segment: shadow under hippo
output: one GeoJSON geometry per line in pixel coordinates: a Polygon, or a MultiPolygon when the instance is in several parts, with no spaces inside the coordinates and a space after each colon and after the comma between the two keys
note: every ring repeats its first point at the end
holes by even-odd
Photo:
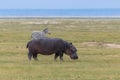
{"type": "Polygon", "coordinates": [[[62,60],[63,62],[63,55],[64,53],[70,56],[70,58],[76,60],[74,59],[78,59],[77,52],[76,54],[77,50],[76,47],[71,43],[70,43],[59,38],[51,38],[43,37],[45,38],[38,39],[34,39],[28,42],[26,47],[28,48],[29,52],[28,53],[28,57],[30,61],[33,56],[34,60],[38,60],[37,57],[38,54],[48,55],[55,54],[54,59],[56,60],[59,55],[61,61],[62,60]]]}

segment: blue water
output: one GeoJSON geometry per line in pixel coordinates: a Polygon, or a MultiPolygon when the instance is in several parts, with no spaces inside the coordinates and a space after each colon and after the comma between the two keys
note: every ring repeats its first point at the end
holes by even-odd
{"type": "Polygon", "coordinates": [[[73,16],[77,17],[77,16],[81,17],[88,16],[86,17],[94,16],[92,17],[97,16],[114,16],[112,17],[116,16],[114,17],[119,16],[120,16],[120,9],[0,9],[0,16],[4,17],[11,16],[41,16],[45,17],[50,16],[64,16],[62,17],[66,16],[70,16],[75,17],[73,16]]]}

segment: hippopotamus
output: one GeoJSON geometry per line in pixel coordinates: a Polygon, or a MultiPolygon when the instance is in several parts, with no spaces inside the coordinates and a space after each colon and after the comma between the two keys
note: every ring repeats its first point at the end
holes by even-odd
{"type": "Polygon", "coordinates": [[[28,56],[29,60],[31,60],[32,56],[34,60],[38,60],[37,55],[39,54],[48,55],[55,54],[54,59],[56,60],[59,55],[61,61],[63,61],[63,56],[64,52],[65,54],[70,56],[70,58],[76,60],[74,59],[78,59],[77,52],[76,54],[77,50],[76,47],[71,43],[68,42],[60,38],[52,38],[44,37],[40,39],[33,39],[28,42],[26,48],[27,46],[29,53],[28,51],[28,56]]]}

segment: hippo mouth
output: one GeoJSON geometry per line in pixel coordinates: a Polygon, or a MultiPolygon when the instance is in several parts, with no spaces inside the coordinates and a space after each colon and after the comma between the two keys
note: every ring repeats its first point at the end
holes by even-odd
{"type": "Polygon", "coordinates": [[[78,56],[76,55],[71,55],[70,58],[74,60],[78,59],[78,56]]]}

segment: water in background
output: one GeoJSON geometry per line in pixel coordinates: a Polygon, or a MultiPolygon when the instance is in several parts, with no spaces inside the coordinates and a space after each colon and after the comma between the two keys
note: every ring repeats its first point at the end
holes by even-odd
{"type": "Polygon", "coordinates": [[[45,17],[52,16],[52,17],[56,16],[55,17],[57,16],[62,17],[68,16],[69,17],[73,16],[71,17],[79,17],[77,16],[82,17],[92,17],[90,16],[95,17],[97,16],[102,17],[110,17],[108,16],[116,17],[120,16],[120,9],[0,9],[0,16],[2,17],[6,17],[10,16],[8,17],[12,16],[10,17],[15,16],[21,17],[26,16],[27,18],[27,16],[31,17],[29,16],[33,17],[31,16],[36,17],[40,16],[45,17]]]}

